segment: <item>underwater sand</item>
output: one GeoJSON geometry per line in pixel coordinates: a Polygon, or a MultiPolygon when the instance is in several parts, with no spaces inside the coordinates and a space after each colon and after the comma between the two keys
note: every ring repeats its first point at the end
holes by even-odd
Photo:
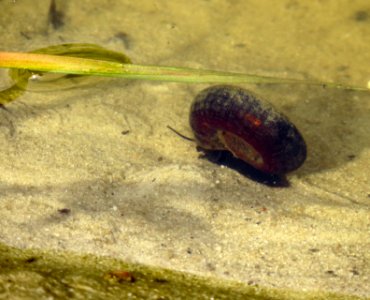
{"type": "MultiPolygon", "coordinates": [[[[193,143],[182,139],[168,129],[168,124],[187,136],[192,134],[188,124],[189,107],[194,96],[207,85],[195,85],[110,79],[68,90],[54,88],[46,92],[30,91],[0,111],[0,192],[0,242],[15,247],[90,253],[148,265],[271,288],[329,292],[370,297],[370,182],[369,93],[326,89],[317,87],[252,85],[246,87],[268,99],[297,125],[308,144],[308,159],[300,169],[288,175],[289,187],[271,187],[255,181],[233,170],[200,158],[193,143]]],[[[127,53],[135,63],[182,66],[341,82],[364,86],[370,78],[370,7],[367,1],[195,1],[112,1],[108,0],[56,1],[65,14],[63,27],[53,28],[48,21],[49,0],[0,1],[1,9],[0,26],[2,51],[26,51],[58,43],[89,42],[127,53]]],[[[2,75],[0,87],[6,87],[6,78],[2,75]]]]}

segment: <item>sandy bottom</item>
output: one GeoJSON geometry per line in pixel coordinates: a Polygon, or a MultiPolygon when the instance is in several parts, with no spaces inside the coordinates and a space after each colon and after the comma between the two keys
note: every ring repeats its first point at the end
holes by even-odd
{"type": "MultiPolygon", "coordinates": [[[[114,79],[66,90],[54,87],[44,92],[37,92],[37,85],[0,112],[0,242],[16,247],[63,250],[100,255],[197,274],[235,280],[250,285],[301,290],[323,290],[351,295],[370,296],[370,232],[370,184],[369,93],[296,86],[248,86],[255,92],[268,99],[297,125],[308,144],[308,159],[303,167],[287,176],[289,187],[272,187],[252,179],[231,168],[221,166],[200,158],[194,143],[182,139],[168,129],[168,124],[189,137],[188,113],[191,101],[205,85],[141,82],[114,79]]],[[[370,12],[366,1],[345,1],[339,6],[336,1],[315,2],[273,1],[199,1],[195,3],[176,1],[76,1],[58,4],[65,14],[64,25],[55,29],[48,22],[48,1],[0,1],[4,14],[0,19],[1,51],[25,51],[53,44],[72,42],[89,42],[127,53],[136,63],[184,66],[343,82],[364,86],[369,79],[370,46],[365,38],[370,35],[370,12]],[[38,14],[26,13],[33,8],[38,14]]],[[[6,79],[3,75],[0,86],[6,87],[6,79]]]]}

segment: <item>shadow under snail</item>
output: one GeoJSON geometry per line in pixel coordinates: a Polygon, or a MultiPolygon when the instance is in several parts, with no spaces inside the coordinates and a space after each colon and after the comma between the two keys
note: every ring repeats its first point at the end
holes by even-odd
{"type": "Polygon", "coordinates": [[[282,114],[278,112],[268,103],[247,90],[239,87],[228,85],[218,85],[207,88],[199,93],[192,104],[190,114],[190,124],[195,136],[195,140],[200,148],[207,150],[228,150],[237,158],[242,160],[256,169],[268,174],[284,174],[299,168],[305,160],[307,151],[305,141],[295,126],[282,114]]]}

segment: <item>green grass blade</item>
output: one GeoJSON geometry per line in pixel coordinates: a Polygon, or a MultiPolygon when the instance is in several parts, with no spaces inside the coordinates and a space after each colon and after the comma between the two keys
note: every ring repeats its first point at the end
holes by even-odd
{"type": "Polygon", "coordinates": [[[354,90],[369,91],[370,89],[369,82],[367,87],[352,86],[345,84],[272,77],[228,72],[222,72],[209,70],[175,67],[140,65],[131,64],[130,59],[124,54],[108,50],[102,47],[91,44],[65,44],[47,47],[35,50],[30,53],[16,52],[0,52],[0,68],[8,68],[13,69],[9,74],[15,82],[15,86],[11,87],[12,91],[4,92],[3,96],[0,93],[0,104],[4,104],[11,101],[10,95],[16,95],[15,91],[26,88],[29,77],[35,73],[41,76],[43,72],[66,74],[70,76],[78,76],[82,75],[112,77],[119,77],[128,79],[151,80],[173,82],[200,83],[226,83],[231,84],[242,83],[289,84],[297,84],[314,85],[334,88],[354,90]]]}
{"type": "Polygon", "coordinates": [[[33,53],[24,53],[0,52],[0,67],[5,68],[27,69],[35,71],[61,73],[81,75],[92,75],[97,76],[120,77],[130,79],[139,79],[178,82],[199,83],[257,83],[280,84],[296,84],[319,85],[336,88],[362,90],[368,90],[367,87],[352,86],[344,84],[319,82],[302,80],[271,77],[246,74],[194,69],[188,68],[139,65],[120,63],[111,61],[45,54],[33,53]]]}

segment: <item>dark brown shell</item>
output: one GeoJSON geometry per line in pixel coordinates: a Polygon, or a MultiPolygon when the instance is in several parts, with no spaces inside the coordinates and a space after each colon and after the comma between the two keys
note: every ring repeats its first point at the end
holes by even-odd
{"type": "Polygon", "coordinates": [[[236,157],[243,160],[257,169],[270,174],[283,174],[294,170],[301,166],[306,158],[306,145],[302,136],[294,125],[282,114],[278,112],[268,103],[259,99],[252,93],[239,87],[224,85],[219,86],[213,86],[202,91],[197,95],[191,107],[190,118],[190,124],[193,130],[197,143],[201,148],[209,150],[228,150],[236,157]]]}

